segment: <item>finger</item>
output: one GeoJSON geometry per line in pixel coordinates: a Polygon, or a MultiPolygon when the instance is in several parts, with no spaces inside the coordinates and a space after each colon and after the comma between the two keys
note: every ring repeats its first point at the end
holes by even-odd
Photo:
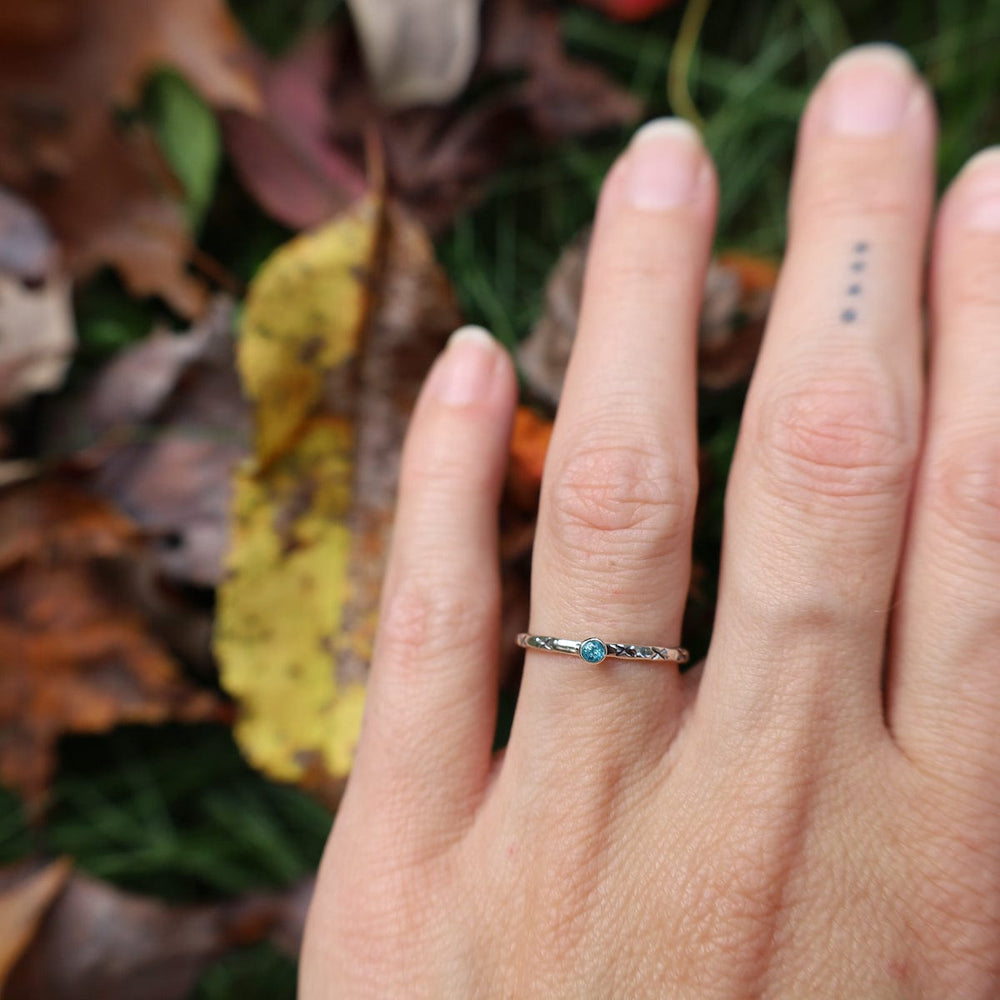
{"type": "Polygon", "coordinates": [[[929,95],[903,54],[887,46],[864,46],[834,63],[811,99],[801,126],[791,197],[789,244],[761,353],[749,391],[727,493],[719,607],[699,705],[737,745],[755,733],[770,740],[777,724],[817,742],[815,727],[865,720],[884,736],[880,683],[884,639],[919,433],[922,390],[920,308],[924,246],[933,190],[934,117],[929,95]]]}
{"type": "Polygon", "coordinates": [[[496,714],[499,613],[497,506],[507,457],[517,384],[508,356],[486,332],[476,327],[458,330],[432,370],[417,405],[404,449],[392,549],[386,576],[361,737],[348,793],[372,795],[381,808],[408,811],[411,831],[418,817],[439,832],[454,829],[456,817],[470,815],[488,779],[496,714]]]}
{"type": "MultiPolygon", "coordinates": [[[[641,130],[605,182],[593,233],[580,321],[546,464],[533,561],[531,631],[551,636],[664,646],[677,646],[690,569],[691,528],[697,487],[695,409],[695,333],[715,213],[715,173],[695,131],[683,122],[656,122],[641,130]]],[[[675,664],[606,660],[595,667],[559,654],[528,651],[507,761],[529,757],[535,773],[545,773],[540,761],[570,761],[580,742],[599,743],[614,759],[655,758],[668,740],[680,690],[675,664]]]]}
{"type": "Polygon", "coordinates": [[[937,223],[932,272],[932,353],[926,442],[917,481],[891,645],[889,720],[895,737],[908,753],[949,767],[995,774],[1000,728],[1000,457],[1000,148],[985,152],[969,163],[947,194],[937,223]]]}

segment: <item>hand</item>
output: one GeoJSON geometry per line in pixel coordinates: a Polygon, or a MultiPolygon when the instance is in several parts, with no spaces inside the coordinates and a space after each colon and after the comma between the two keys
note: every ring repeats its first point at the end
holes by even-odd
{"type": "MultiPolygon", "coordinates": [[[[319,998],[997,998],[1000,988],[1000,151],[976,156],[946,194],[930,238],[930,364],[925,366],[921,306],[934,186],[935,118],[930,94],[899,52],[868,46],[837,61],[818,86],[802,119],[792,192],[788,251],[745,409],[727,494],[718,614],[704,670],[681,675],[674,665],[608,660],[595,667],[555,653],[529,650],[509,745],[501,760],[491,757],[497,683],[498,592],[495,513],[516,389],[504,352],[474,333],[454,339],[434,368],[414,416],[404,459],[396,533],[358,758],[325,855],[304,945],[301,997],[319,998]]],[[[534,559],[530,632],[662,645],[680,644],[696,489],[695,340],[703,277],[712,237],[717,188],[711,162],[691,130],[675,122],[645,127],[610,172],[601,193],[579,330],[546,467],[534,559]]]]}

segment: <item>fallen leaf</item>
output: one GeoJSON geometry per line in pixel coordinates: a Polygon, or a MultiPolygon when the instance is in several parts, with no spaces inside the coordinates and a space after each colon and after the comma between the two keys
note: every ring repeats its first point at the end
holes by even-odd
{"type": "Polygon", "coordinates": [[[541,416],[529,407],[519,406],[515,414],[510,449],[510,458],[506,486],[511,495],[526,509],[536,509],[545,461],[554,423],[551,419],[541,416]]]}
{"type": "Polygon", "coordinates": [[[381,203],[370,196],[328,226],[287,243],[263,267],[250,286],[238,359],[242,383],[254,409],[256,459],[264,468],[276,456],[288,453],[292,440],[319,403],[329,375],[357,354],[366,320],[381,220],[381,203]]]}
{"type": "Polygon", "coordinates": [[[34,938],[40,924],[53,900],[63,888],[72,868],[67,859],[60,859],[39,867],[20,864],[0,870],[0,995],[4,994],[3,986],[13,967],[34,938]]]}
{"type": "Polygon", "coordinates": [[[57,388],[62,384],[76,341],[72,314],[69,283],[63,277],[54,277],[40,289],[26,288],[21,282],[0,273],[0,408],[6,408],[40,392],[57,388]]]}
{"type": "Polygon", "coordinates": [[[220,588],[215,646],[224,688],[237,698],[242,709],[235,736],[251,761],[275,779],[298,782],[334,802],[349,769],[359,729],[403,430],[421,380],[459,316],[426,234],[404,214],[370,196],[320,230],[297,238],[274,254],[251,285],[239,347],[240,369],[255,411],[255,456],[237,475],[228,575],[220,588]]]}
{"type": "Polygon", "coordinates": [[[42,867],[25,862],[0,871],[0,928],[13,921],[20,930],[19,948],[7,947],[13,960],[6,968],[0,960],[0,989],[5,1000],[93,1000],[97,998],[141,998],[145,1000],[182,1000],[189,996],[199,976],[212,961],[233,948],[270,940],[293,955],[297,954],[307,904],[313,888],[310,880],[281,892],[253,894],[220,903],[179,905],[125,892],[77,872],[70,875],[68,862],[58,861],[42,867]]]}
{"type": "Polygon", "coordinates": [[[473,205],[515,141],[552,142],[636,122],[641,112],[640,103],[597,68],[568,58],[562,46],[558,16],[516,0],[500,0],[485,7],[484,49],[474,75],[479,94],[461,106],[421,107],[395,113],[381,105],[369,86],[350,37],[342,31],[316,37],[269,66],[263,77],[268,110],[262,121],[234,111],[223,116],[226,143],[240,177],[263,209],[279,221],[296,228],[321,224],[357,195],[369,135],[379,138],[384,151],[389,188],[432,233],[448,226],[457,214],[473,205]]]}
{"type": "Polygon", "coordinates": [[[261,57],[257,60],[265,111],[259,115],[230,111],[222,114],[225,142],[241,182],[269,215],[292,228],[305,228],[327,220],[363,194],[366,184],[361,168],[330,141],[334,111],[327,96],[332,85],[331,38],[323,33],[310,37],[281,60],[268,61],[261,57]]]}
{"type": "Polygon", "coordinates": [[[619,86],[599,67],[570,57],[564,48],[558,10],[533,0],[497,0],[488,7],[484,49],[481,64],[485,73],[523,73],[526,78],[519,86],[518,97],[523,104],[533,131],[543,140],[561,139],[634,124],[641,117],[642,105],[637,98],[619,86]]]}
{"type": "Polygon", "coordinates": [[[152,77],[145,96],[144,107],[155,132],[158,144],[184,191],[186,215],[192,230],[197,231],[212,201],[222,154],[220,130],[215,115],[192,87],[174,71],[161,71],[152,77]]]}
{"type": "Polygon", "coordinates": [[[404,108],[421,104],[443,104],[458,96],[467,83],[478,53],[480,0],[347,0],[362,46],[366,64],[380,102],[389,107],[404,108]]]}
{"type": "Polygon", "coordinates": [[[171,580],[213,588],[221,578],[229,525],[233,471],[250,450],[250,412],[235,369],[234,309],[231,301],[220,295],[199,323],[184,335],[160,330],[113,358],[70,411],[60,416],[48,447],[63,454],[84,447],[75,464],[90,471],[87,482],[96,493],[107,498],[136,523],[153,542],[159,569],[171,580]]]}
{"type": "Polygon", "coordinates": [[[502,592],[501,605],[501,679],[511,700],[515,699],[524,652],[516,644],[517,634],[523,631],[530,613],[530,580],[532,548],[534,540],[542,475],[552,431],[552,420],[523,405],[516,410],[510,446],[509,462],[500,510],[500,549],[502,592]]]}
{"type": "Polygon", "coordinates": [[[135,295],[159,294],[182,313],[198,312],[205,296],[201,284],[185,271],[192,247],[178,186],[147,132],[135,124],[125,128],[115,119],[121,108],[135,107],[148,73],[164,64],[176,68],[214,105],[254,111],[260,106],[255,83],[246,66],[246,44],[221,0],[161,0],[140,4],[123,4],[110,0],[51,0],[43,5],[23,4],[0,19],[0,181],[30,200],[45,216],[65,250],[68,270],[75,275],[87,274],[104,264],[114,265],[135,295]]]}
{"type": "MultiPolygon", "coordinates": [[[[720,390],[748,379],[757,356],[777,274],[777,266],[769,260],[737,252],[727,252],[712,261],[707,271],[699,331],[698,378],[702,388],[720,390]]],[[[536,399],[554,408],[559,399],[578,321],[590,235],[589,227],[566,246],[547,281],[543,311],[530,334],[518,349],[519,365],[529,388],[536,399]]]]}
{"type": "MultiPolygon", "coordinates": [[[[434,249],[424,229],[402,209],[390,202],[386,210],[386,222],[368,329],[352,380],[356,384],[354,422],[356,435],[353,500],[349,516],[351,547],[340,629],[333,642],[339,672],[348,679],[366,679],[375,636],[376,616],[394,512],[400,455],[411,412],[424,379],[451,332],[461,324],[461,316],[447,276],[434,257],[434,249]]],[[[338,393],[348,399],[346,390],[338,393]]]]}
{"type": "Polygon", "coordinates": [[[721,255],[710,267],[707,275],[705,299],[701,320],[698,363],[699,382],[705,389],[721,390],[749,379],[758,354],[778,272],[777,265],[769,260],[737,252],[729,252],[721,255]]]}
{"type": "Polygon", "coordinates": [[[0,188],[0,408],[10,407],[37,393],[57,388],[63,381],[76,341],[70,298],[70,287],[61,267],[58,252],[43,220],[29,205],[0,188]]]}
{"type": "Polygon", "coordinates": [[[563,381],[577,327],[591,230],[588,226],[564,248],[547,281],[542,312],[529,335],[518,348],[518,364],[530,390],[536,397],[554,410],[561,395],[563,381]]]}
{"type": "Polygon", "coordinates": [[[59,266],[59,252],[46,224],[37,211],[20,198],[0,186],[0,272],[19,279],[30,286],[44,283],[59,266]]]}
{"type": "Polygon", "coordinates": [[[153,723],[171,719],[193,721],[225,717],[218,698],[187,683],[161,644],[150,635],[140,615],[130,605],[131,562],[141,557],[140,539],[134,526],[102,501],[88,495],[68,481],[50,480],[26,483],[0,492],[0,664],[0,781],[20,791],[33,812],[42,806],[54,763],[55,742],[63,733],[98,733],[125,722],[153,723]]]}

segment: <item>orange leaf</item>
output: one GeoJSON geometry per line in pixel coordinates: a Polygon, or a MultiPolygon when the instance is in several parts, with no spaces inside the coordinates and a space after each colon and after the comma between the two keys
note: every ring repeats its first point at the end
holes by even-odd
{"type": "Polygon", "coordinates": [[[736,272],[742,288],[745,293],[760,291],[771,291],[777,282],[778,266],[774,261],[739,251],[729,251],[720,255],[718,259],[719,264],[736,272]]]}
{"type": "Polygon", "coordinates": [[[553,428],[553,422],[542,417],[526,406],[519,406],[516,411],[510,447],[510,478],[524,489],[536,490],[540,487],[545,460],[553,428]]]}
{"type": "Polygon", "coordinates": [[[139,540],[134,526],[110,507],[68,483],[51,481],[25,484],[0,493],[0,703],[0,781],[22,791],[30,808],[41,807],[54,764],[56,739],[67,732],[102,732],[122,722],[154,723],[169,719],[196,720],[219,718],[224,708],[213,694],[199,690],[185,680],[164,648],[149,634],[139,613],[130,606],[127,594],[138,585],[139,540]]]}

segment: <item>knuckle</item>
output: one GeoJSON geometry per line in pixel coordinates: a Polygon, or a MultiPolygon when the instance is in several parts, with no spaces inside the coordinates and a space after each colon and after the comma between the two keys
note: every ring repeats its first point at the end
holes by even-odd
{"type": "Polygon", "coordinates": [[[602,274],[609,288],[620,290],[634,289],[638,293],[645,293],[647,297],[651,283],[660,284],[666,275],[690,273],[692,265],[691,252],[681,253],[680,249],[690,249],[664,241],[660,245],[645,243],[638,245],[631,245],[613,258],[602,262],[598,273],[602,274]]]}
{"type": "Polygon", "coordinates": [[[496,589],[488,581],[480,579],[464,579],[461,573],[451,576],[443,583],[412,572],[405,575],[387,594],[381,611],[378,628],[379,655],[400,664],[412,666],[405,673],[419,678],[426,677],[426,666],[439,661],[448,661],[457,650],[456,636],[482,634],[476,624],[493,612],[496,601],[496,589]]]}
{"type": "Polygon", "coordinates": [[[775,393],[765,400],[757,417],[757,453],[768,475],[783,494],[798,498],[805,494],[843,498],[896,494],[908,484],[916,456],[916,430],[905,416],[895,388],[886,379],[870,376],[815,379],[785,391],[775,393]]]}
{"type": "Polygon", "coordinates": [[[558,467],[549,494],[551,522],[559,539],[568,546],[584,546],[588,551],[639,547],[645,554],[661,554],[686,533],[693,518],[696,489],[696,472],[693,465],[689,473],[677,458],[656,444],[646,447],[633,444],[597,445],[590,444],[577,447],[558,467]]]}
{"type": "Polygon", "coordinates": [[[995,434],[980,432],[959,437],[948,442],[929,462],[925,491],[926,501],[937,517],[960,538],[969,538],[994,546],[1000,546],[1000,441],[995,434]]]}
{"type": "Polygon", "coordinates": [[[452,412],[441,411],[423,415],[419,433],[410,434],[403,452],[400,470],[400,488],[409,494],[424,495],[450,494],[458,487],[464,492],[479,490],[492,481],[494,473],[491,463],[484,460],[482,442],[478,433],[478,416],[465,412],[459,415],[452,412]]]}

